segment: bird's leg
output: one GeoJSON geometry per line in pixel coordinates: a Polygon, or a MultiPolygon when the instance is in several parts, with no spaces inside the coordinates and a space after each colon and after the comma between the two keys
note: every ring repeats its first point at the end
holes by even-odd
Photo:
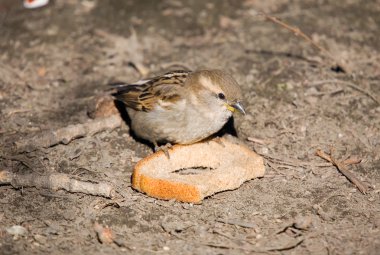
{"type": "Polygon", "coordinates": [[[168,143],[164,145],[160,146],[159,147],[156,141],[153,142],[154,146],[154,150],[155,152],[162,151],[163,151],[167,158],[170,159],[169,151],[168,151],[172,146],[172,144],[168,143]]]}
{"type": "Polygon", "coordinates": [[[170,159],[169,150],[171,147],[172,149],[172,144],[170,143],[165,144],[167,145],[161,146],[161,147],[167,158],[170,159]]]}

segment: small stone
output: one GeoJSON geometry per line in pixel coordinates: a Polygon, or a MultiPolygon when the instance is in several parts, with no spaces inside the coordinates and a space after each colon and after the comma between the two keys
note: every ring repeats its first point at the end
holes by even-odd
{"type": "Polygon", "coordinates": [[[305,230],[311,227],[312,223],[312,217],[310,216],[297,216],[294,221],[294,223],[293,225],[296,229],[305,230]]]}
{"type": "Polygon", "coordinates": [[[6,229],[7,233],[8,233],[16,237],[19,236],[25,236],[27,232],[27,229],[22,226],[18,225],[14,225],[14,226],[7,228],[6,229]]]}

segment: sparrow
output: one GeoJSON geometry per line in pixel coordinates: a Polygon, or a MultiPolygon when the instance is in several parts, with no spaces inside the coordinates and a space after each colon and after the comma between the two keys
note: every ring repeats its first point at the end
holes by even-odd
{"type": "Polygon", "coordinates": [[[176,70],[153,78],[142,80],[132,84],[119,83],[111,85],[117,91],[113,93],[114,98],[124,103],[129,116],[131,120],[131,128],[137,136],[149,141],[154,145],[154,151],[163,150],[168,157],[167,148],[173,144],[192,144],[204,140],[219,131],[236,111],[246,114],[242,104],[242,92],[237,82],[231,75],[224,71],[220,70],[204,70],[194,71],[176,70]],[[164,147],[157,145],[167,143],[164,147]]]}

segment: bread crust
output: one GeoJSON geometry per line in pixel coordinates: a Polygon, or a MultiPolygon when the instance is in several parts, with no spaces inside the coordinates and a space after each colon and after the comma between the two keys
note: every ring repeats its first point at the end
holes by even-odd
{"type": "Polygon", "coordinates": [[[136,164],[132,177],[132,187],[137,190],[155,198],[166,200],[174,199],[181,202],[200,203],[206,197],[221,191],[236,189],[244,182],[257,177],[262,177],[265,172],[264,159],[242,144],[222,138],[217,142],[212,141],[193,144],[191,145],[175,145],[169,151],[170,159],[167,159],[164,153],[160,151],[149,156],[143,159],[136,164]],[[196,174],[183,175],[179,174],[180,170],[199,166],[206,167],[213,169],[208,171],[200,171],[196,174]]]}

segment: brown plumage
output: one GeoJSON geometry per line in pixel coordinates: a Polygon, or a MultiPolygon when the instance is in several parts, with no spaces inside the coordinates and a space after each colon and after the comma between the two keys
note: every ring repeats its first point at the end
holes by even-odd
{"type": "Polygon", "coordinates": [[[176,92],[178,86],[184,86],[185,81],[191,71],[173,71],[160,76],[141,81],[135,84],[121,84],[116,86],[117,91],[114,95],[117,99],[125,103],[126,106],[139,111],[148,111],[152,110],[159,100],[174,102],[180,99],[180,97],[176,92]]]}
{"type": "Polygon", "coordinates": [[[202,140],[219,131],[232,115],[235,110],[245,113],[241,104],[242,94],[239,86],[232,76],[225,72],[220,70],[203,70],[194,72],[186,71],[174,71],[153,78],[140,81],[134,84],[119,84],[114,86],[117,91],[113,96],[124,103],[131,119],[131,126],[134,132],[139,136],[150,141],[156,146],[158,142],[164,142],[186,144],[190,144],[202,140]]]}

